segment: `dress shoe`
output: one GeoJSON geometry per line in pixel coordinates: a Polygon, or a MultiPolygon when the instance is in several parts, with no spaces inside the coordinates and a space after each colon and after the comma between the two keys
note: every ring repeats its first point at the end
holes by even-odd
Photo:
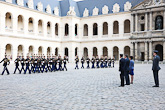
{"type": "Polygon", "coordinates": [[[125,87],[123,86],[119,85],[121,86],[118,87],[125,87]]]}
{"type": "Polygon", "coordinates": [[[153,86],[151,87],[160,87],[157,85],[153,86]]]}

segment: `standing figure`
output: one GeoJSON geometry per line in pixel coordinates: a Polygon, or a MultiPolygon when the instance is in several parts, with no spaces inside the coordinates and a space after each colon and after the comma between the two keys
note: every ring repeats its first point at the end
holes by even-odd
{"type": "Polygon", "coordinates": [[[85,60],[83,56],[81,59],[82,66],[80,67],[84,69],[84,64],[85,60]]]}
{"type": "Polygon", "coordinates": [[[20,60],[18,55],[15,61],[14,60],[15,64],[15,69],[13,74],[15,74],[17,70],[17,68],[20,74],[19,64],[20,60]]]}
{"type": "Polygon", "coordinates": [[[100,67],[103,68],[103,65],[104,61],[103,56],[101,56],[100,61],[101,62],[100,67]]]}
{"type": "Polygon", "coordinates": [[[114,69],[115,58],[113,56],[112,60],[111,60],[113,65],[112,66],[114,69]]]}
{"type": "Polygon", "coordinates": [[[125,55],[125,60],[124,73],[126,81],[126,85],[130,85],[129,72],[130,69],[129,68],[130,60],[128,59],[128,55],[125,55]]]}
{"type": "Polygon", "coordinates": [[[75,61],[76,65],[75,69],[79,69],[78,65],[79,59],[77,55],[75,61]]]}
{"type": "Polygon", "coordinates": [[[96,58],[96,67],[99,68],[99,64],[100,62],[98,55],[96,58]]]}
{"type": "Polygon", "coordinates": [[[39,66],[39,58],[38,56],[35,60],[35,67],[34,74],[37,70],[39,74],[40,73],[39,66]]]}
{"type": "Polygon", "coordinates": [[[104,67],[107,68],[108,66],[107,65],[108,61],[107,56],[105,56],[104,63],[104,67]]]}
{"type": "Polygon", "coordinates": [[[7,57],[7,55],[5,55],[5,57],[0,63],[5,62],[3,64],[4,68],[2,74],[0,75],[3,75],[5,71],[7,71],[7,75],[9,75],[10,74],[8,70],[7,65],[11,64],[10,63],[10,61],[7,57]]]}
{"type": "Polygon", "coordinates": [[[62,71],[62,60],[60,55],[58,59],[59,66],[58,70],[62,71]]]}
{"type": "Polygon", "coordinates": [[[129,66],[130,72],[129,74],[131,75],[131,84],[133,84],[133,80],[134,72],[134,65],[133,56],[130,56],[129,58],[130,62],[129,66]]]}
{"type": "Polygon", "coordinates": [[[124,87],[124,71],[125,63],[125,59],[123,58],[123,54],[120,54],[119,68],[119,70],[121,73],[120,72],[121,85],[118,87],[124,87]]]}
{"type": "Polygon", "coordinates": [[[29,72],[29,74],[31,74],[30,65],[30,60],[28,56],[27,55],[27,59],[25,60],[26,66],[26,70],[25,68],[24,74],[26,74],[27,69],[29,72]]]}
{"type": "Polygon", "coordinates": [[[95,60],[94,55],[91,60],[92,65],[92,69],[96,68],[95,67],[95,60]]]}
{"type": "Polygon", "coordinates": [[[156,49],[153,54],[154,57],[153,62],[152,68],[153,72],[154,79],[155,85],[152,87],[159,87],[159,77],[158,73],[161,68],[159,66],[160,57],[157,55],[158,51],[156,49]]]}
{"type": "Polygon", "coordinates": [[[87,69],[89,69],[90,68],[89,63],[90,65],[90,60],[88,56],[87,57],[86,61],[87,63],[87,69]]]}
{"type": "Polygon", "coordinates": [[[64,64],[64,66],[63,71],[65,68],[67,72],[66,62],[67,63],[68,62],[69,63],[67,58],[68,57],[64,56],[63,62],[64,64]]]}
{"type": "Polygon", "coordinates": [[[20,72],[21,75],[23,69],[24,72],[25,70],[24,68],[25,64],[25,60],[23,55],[21,61],[21,67],[22,65],[20,72]]]}
{"type": "Polygon", "coordinates": [[[33,55],[32,58],[30,60],[31,68],[31,72],[34,72],[35,66],[35,62],[34,64],[35,57],[33,55]]]}
{"type": "Polygon", "coordinates": [[[111,68],[111,57],[109,57],[108,62],[108,67],[111,68]]]}

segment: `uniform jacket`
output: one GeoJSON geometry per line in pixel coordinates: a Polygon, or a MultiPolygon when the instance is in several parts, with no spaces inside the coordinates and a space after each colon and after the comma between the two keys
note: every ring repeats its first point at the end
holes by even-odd
{"type": "Polygon", "coordinates": [[[156,55],[153,60],[153,63],[152,70],[157,70],[158,72],[161,68],[159,66],[160,57],[157,55],[156,55]]]}

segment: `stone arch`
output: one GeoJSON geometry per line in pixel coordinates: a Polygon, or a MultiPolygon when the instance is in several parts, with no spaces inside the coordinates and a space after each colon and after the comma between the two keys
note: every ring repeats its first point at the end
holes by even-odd
{"type": "Polygon", "coordinates": [[[42,55],[43,53],[43,47],[41,45],[38,49],[38,56],[42,55]]]}
{"type": "Polygon", "coordinates": [[[163,28],[163,24],[164,20],[163,22],[163,16],[159,15],[157,17],[156,15],[155,22],[155,30],[162,30],[163,28]]]}
{"type": "Polygon", "coordinates": [[[163,61],[163,46],[161,44],[157,44],[155,47],[155,50],[158,50],[158,54],[160,57],[160,61],[163,61]]]}
{"type": "Polygon", "coordinates": [[[59,32],[59,24],[57,22],[55,25],[55,35],[58,36],[59,32]]]}
{"type": "Polygon", "coordinates": [[[97,47],[93,47],[93,56],[97,57],[96,56],[98,55],[98,51],[97,47]]]}
{"type": "Polygon", "coordinates": [[[105,45],[103,48],[103,56],[108,56],[108,49],[105,45]]]}
{"type": "Polygon", "coordinates": [[[51,55],[51,47],[48,47],[47,50],[47,55],[51,55]]]}
{"type": "Polygon", "coordinates": [[[55,55],[58,56],[59,52],[59,48],[57,46],[55,49],[55,55]]]}
{"type": "Polygon", "coordinates": [[[13,18],[11,13],[9,12],[8,11],[5,15],[5,28],[8,29],[13,29],[12,24],[12,18],[13,18]]]}
{"type": "Polygon", "coordinates": [[[18,21],[17,25],[18,23],[17,30],[19,31],[23,31],[24,29],[24,20],[22,15],[19,15],[18,17],[18,21]]]}
{"type": "Polygon", "coordinates": [[[113,34],[119,34],[119,22],[118,21],[114,21],[113,26],[113,34]]]}
{"type": "Polygon", "coordinates": [[[47,23],[47,34],[50,35],[51,33],[51,22],[49,20],[47,23]]]}
{"type": "Polygon", "coordinates": [[[64,55],[67,56],[69,56],[69,50],[66,46],[64,50],[64,55]]]}
{"type": "Polygon", "coordinates": [[[31,16],[28,20],[28,30],[29,32],[33,32],[34,30],[34,25],[33,21],[34,21],[32,17],[31,16]]]}
{"type": "Polygon", "coordinates": [[[129,46],[125,46],[124,49],[124,55],[128,55],[129,58],[130,55],[130,47],[129,46]]]}
{"type": "Polygon", "coordinates": [[[31,44],[31,47],[30,45],[28,51],[29,55],[29,56],[33,56],[34,52],[34,48],[31,44]]]}
{"type": "Polygon", "coordinates": [[[5,54],[9,57],[7,58],[11,58],[12,60],[13,51],[12,53],[12,48],[13,48],[11,44],[7,44],[5,47],[5,54]]]}
{"type": "Polygon", "coordinates": [[[128,19],[124,21],[124,33],[130,33],[130,19],[129,21],[128,19]]]}
{"type": "Polygon", "coordinates": [[[84,47],[83,51],[84,50],[83,54],[84,52],[84,58],[87,58],[88,56],[88,48],[84,47]]]}
{"type": "Polygon", "coordinates": [[[98,25],[99,24],[95,23],[93,25],[93,35],[98,35],[98,25]]]}
{"type": "Polygon", "coordinates": [[[65,27],[65,34],[64,32],[65,36],[67,36],[69,35],[69,26],[66,22],[65,27]]]}
{"type": "Polygon", "coordinates": [[[84,33],[83,31],[84,35],[84,36],[88,36],[88,25],[86,24],[84,24],[84,33]]]}
{"type": "Polygon", "coordinates": [[[103,35],[108,35],[108,24],[109,23],[105,22],[103,24],[103,35]]]}
{"type": "Polygon", "coordinates": [[[22,56],[27,56],[23,54],[23,45],[19,45],[17,49],[17,55],[22,56]]]}
{"type": "Polygon", "coordinates": [[[40,19],[38,22],[38,33],[41,34],[43,33],[43,21],[40,19]]]}
{"type": "Polygon", "coordinates": [[[114,48],[113,46],[113,55],[115,59],[115,60],[119,60],[119,49],[116,45],[114,48]]]}

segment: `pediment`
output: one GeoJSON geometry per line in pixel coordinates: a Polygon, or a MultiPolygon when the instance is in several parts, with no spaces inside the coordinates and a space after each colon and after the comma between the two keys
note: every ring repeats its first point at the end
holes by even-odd
{"type": "Polygon", "coordinates": [[[165,0],[144,0],[144,1],[133,7],[132,10],[145,9],[145,8],[156,7],[160,6],[165,5],[165,0]]]}

